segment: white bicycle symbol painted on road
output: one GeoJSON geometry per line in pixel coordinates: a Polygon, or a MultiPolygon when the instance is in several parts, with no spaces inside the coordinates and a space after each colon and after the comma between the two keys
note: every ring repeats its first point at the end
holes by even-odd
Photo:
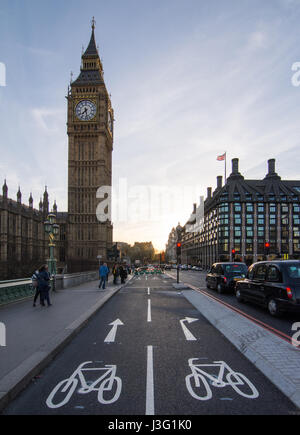
{"type": "Polygon", "coordinates": [[[195,362],[199,358],[193,358],[189,360],[189,365],[193,373],[187,376],[186,377],[186,385],[191,396],[198,400],[205,401],[212,398],[212,390],[209,384],[214,387],[221,388],[228,386],[231,386],[237,393],[246,398],[253,399],[257,398],[260,395],[255,387],[243,373],[234,372],[224,361],[216,361],[212,364],[196,364],[195,362]],[[203,368],[218,368],[219,372],[217,376],[206,372],[203,368]],[[224,381],[225,370],[227,370],[226,377],[224,381]]]}
{"type": "Polygon", "coordinates": [[[80,394],[87,394],[93,391],[98,391],[98,402],[105,405],[107,404],[111,404],[117,401],[120,397],[122,386],[122,382],[120,378],[116,376],[116,371],[117,367],[114,365],[106,365],[102,368],[84,368],[86,365],[94,363],[90,361],[81,364],[69,378],[62,381],[52,390],[46,402],[47,406],[53,409],[61,407],[68,403],[76,389],[79,382],[81,383],[81,387],[77,392],[80,394]],[[99,371],[104,371],[104,375],[89,383],[85,378],[84,373],[87,372],[96,372],[99,371]],[[54,403],[54,397],[62,394],[65,396],[61,401],[54,403]],[[106,398],[103,398],[105,394],[106,398]]]}

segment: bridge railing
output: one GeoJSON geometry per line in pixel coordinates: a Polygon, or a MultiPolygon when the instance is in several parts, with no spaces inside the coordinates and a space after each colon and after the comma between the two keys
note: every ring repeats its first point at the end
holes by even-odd
{"type": "MultiPolygon", "coordinates": [[[[32,287],[32,282],[30,278],[24,278],[26,279],[21,279],[5,281],[0,281],[0,306],[30,298],[34,296],[36,289],[32,287]]],[[[71,274],[61,275],[57,275],[51,279],[51,290],[54,291],[76,286],[82,284],[86,282],[93,281],[98,279],[98,272],[92,272],[86,272],[71,274]]]]}
{"type": "Polygon", "coordinates": [[[31,297],[35,294],[35,290],[32,286],[32,282],[31,279],[19,279],[21,280],[7,281],[0,281],[0,306],[3,305],[31,297]]]}

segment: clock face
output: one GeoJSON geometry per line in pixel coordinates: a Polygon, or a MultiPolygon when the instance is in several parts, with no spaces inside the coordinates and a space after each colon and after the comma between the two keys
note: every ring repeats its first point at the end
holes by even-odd
{"type": "Polygon", "coordinates": [[[75,111],[77,117],[82,121],[88,121],[94,118],[96,114],[96,106],[92,101],[86,100],[81,100],[77,105],[75,111]]]}

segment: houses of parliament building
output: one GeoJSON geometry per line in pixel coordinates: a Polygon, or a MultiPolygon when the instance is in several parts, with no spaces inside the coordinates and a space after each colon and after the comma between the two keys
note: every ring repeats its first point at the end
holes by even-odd
{"type": "MultiPolygon", "coordinates": [[[[97,192],[100,187],[112,185],[112,163],[114,114],[109,94],[106,88],[103,76],[103,68],[95,40],[95,23],[93,19],[91,37],[88,47],[82,55],[81,69],[78,78],[72,82],[68,90],[67,128],[68,140],[68,212],[59,212],[56,203],[50,208],[47,187],[39,204],[38,209],[34,208],[33,199],[31,194],[27,205],[23,204],[20,187],[15,200],[9,198],[7,184],[5,180],[0,197],[0,280],[22,278],[29,275],[38,267],[45,262],[49,255],[49,240],[44,228],[44,223],[47,219],[49,211],[53,211],[60,229],[55,245],[55,257],[57,261],[58,271],[76,272],[94,270],[98,265],[98,258],[107,259],[107,250],[112,247],[113,228],[109,216],[106,221],[99,221],[96,215],[96,210],[103,198],[97,199],[97,192]]],[[[110,207],[110,198],[105,198],[106,204],[110,207]]]]}

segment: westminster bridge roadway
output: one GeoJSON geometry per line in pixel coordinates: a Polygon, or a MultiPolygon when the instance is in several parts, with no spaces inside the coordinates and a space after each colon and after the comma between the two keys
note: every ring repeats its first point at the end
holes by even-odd
{"type": "MultiPolygon", "coordinates": [[[[8,415],[14,414],[127,415],[175,415],[234,414],[299,414],[297,375],[292,385],[283,382],[276,386],[276,375],[279,379],[292,374],[282,372],[274,365],[271,369],[267,364],[277,350],[281,352],[281,339],[284,352],[285,364],[289,357],[296,374],[295,362],[299,361],[299,352],[290,344],[266,330],[260,333],[260,326],[253,324],[238,313],[228,313],[229,309],[218,302],[194,290],[176,286],[169,274],[159,276],[135,276],[107,302],[78,334],[34,380],[2,413],[8,415]],[[259,344],[268,349],[263,369],[259,361],[251,362],[251,357],[259,344]],[[224,319],[226,338],[220,330],[215,327],[213,319],[206,319],[209,315],[224,319]],[[231,342],[229,320],[233,337],[237,330],[242,334],[241,346],[235,342],[236,336],[231,342]]],[[[182,281],[192,280],[199,288],[203,286],[204,274],[187,274],[181,275],[182,281]]],[[[95,282],[90,284],[90,293],[99,291],[95,282]]],[[[45,316],[55,315],[55,305],[46,312],[45,316]]]]}

